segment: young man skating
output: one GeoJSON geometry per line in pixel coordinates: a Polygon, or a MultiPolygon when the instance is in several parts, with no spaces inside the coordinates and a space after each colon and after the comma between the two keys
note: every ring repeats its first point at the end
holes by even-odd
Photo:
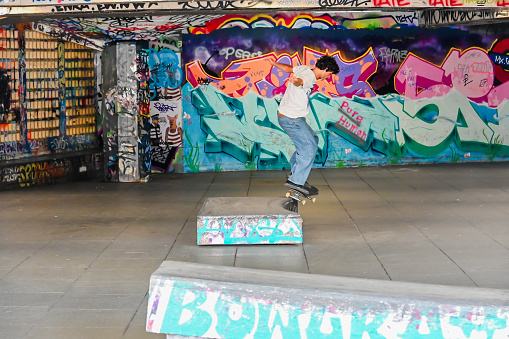
{"type": "Polygon", "coordinates": [[[308,184],[307,179],[311,170],[318,148],[318,138],[316,134],[306,122],[306,118],[309,113],[309,97],[313,90],[316,81],[325,79],[332,75],[339,73],[339,67],[335,60],[329,56],[322,56],[316,63],[314,67],[306,66],[293,66],[276,62],[272,59],[268,59],[272,66],[276,67],[289,74],[287,89],[281,101],[278,111],[278,120],[281,127],[288,135],[294,144],[296,149],[290,160],[291,170],[291,174],[285,184],[286,187],[293,189],[307,195],[314,195],[318,194],[318,189],[308,184]]]}

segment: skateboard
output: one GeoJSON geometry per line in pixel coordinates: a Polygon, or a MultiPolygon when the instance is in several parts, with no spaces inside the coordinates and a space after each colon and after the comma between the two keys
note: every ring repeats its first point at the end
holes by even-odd
{"type": "Polygon", "coordinates": [[[286,197],[302,203],[302,205],[305,205],[306,201],[306,200],[302,199],[305,198],[313,202],[313,204],[316,200],[316,198],[312,195],[308,195],[293,189],[288,189],[288,192],[286,193],[286,197]]]}

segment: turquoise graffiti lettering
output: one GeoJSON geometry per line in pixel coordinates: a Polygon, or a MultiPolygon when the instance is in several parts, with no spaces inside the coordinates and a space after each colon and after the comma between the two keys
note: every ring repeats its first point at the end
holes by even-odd
{"type": "Polygon", "coordinates": [[[152,100],[156,97],[157,88],[164,88],[175,89],[180,87],[184,78],[182,69],[180,67],[179,59],[176,53],[168,49],[164,49],[160,51],[156,51],[154,48],[150,48],[148,56],[148,64],[150,72],[150,89],[153,93],[152,100]]]}
{"type": "Polygon", "coordinates": [[[173,287],[161,328],[161,333],[167,333],[182,334],[201,337],[205,335],[213,322],[217,322],[217,315],[213,311],[214,306],[217,299],[217,294],[203,294],[200,290],[196,289],[191,286],[176,282],[173,287]]]}
{"type": "MultiPolygon", "coordinates": [[[[169,297],[162,295],[152,301],[157,302],[157,309],[163,309],[160,333],[202,337],[219,338],[370,338],[505,338],[509,332],[507,310],[503,308],[490,308],[478,306],[468,307],[424,304],[420,306],[401,302],[389,304],[378,300],[360,301],[335,299],[340,296],[328,295],[326,304],[313,303],[304,290],[301,303],[253,296],[248,287],[244,291],[241,285],[214,287],[205,282],[173,281],[169,297]]],[[[280,287],[274,287],[273,292],[283,298],[289,292],[280,287]]],[[[151,317],[151,321],[159,320],[151,317]]]]}
{"type": "Polygon", "coordinates": [[[211,242],[213,238],[218,237],[222,239],[221,243],[227,244],[272,243],[276,243],[282,241],[302,241],[302,228],[293,220],[291,220],[291,225],[288,230],[288,235],[281,229],[283,220],[281,215],[273,226],[271,219],[267,218],[260,220],[256,225],[252,225],[244,220],[235,219],[231,224],[226,224],[224,219],[214,220],[206,219],[203,228],[198,228],[198,244],[203,237],[209,237],[211,242]]]}
{"type": "MultiPolygon", "coordinates": [[[[328,156],[328,140],[331,135],[338,135],[365,151],[370,149],[386,155],[402,157],[410,150],[416,154],[423,156],[436,156],[454,144],[461,150],[467,152],[482,152],[491,157],[509,155],[509,129],[508,100],[496,108],[473,102],[453,88],[445,95],[424,100],[414,100],[398,95],[390,95],[373,98],[331,98],[319,93],[312,96],[310,100],[311,113],[308,117],[308,122],[319,138],[319,147],[314,163],[325,164],[328,156]]],[[[192,101],[201,117],[201,128],[206,134],[205,152],[225,152],[243,163],[256,158],[256,169],[274,168],[289,168],[288,162],[294,151],[293,144],[277,123],[277,102],[257,95],[251,92],[240,98],[231,98],[211,86],[202,86],[192,91],[192,101]]]]}

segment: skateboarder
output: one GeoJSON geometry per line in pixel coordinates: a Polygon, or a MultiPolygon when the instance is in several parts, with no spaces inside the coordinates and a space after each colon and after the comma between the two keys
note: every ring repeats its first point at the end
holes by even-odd
{"type": "Polygon", "coordinates": [[[289,74],[287,89],[281,101],[278,111],[278,120],[281,127],[288,135],[294,144],[296,149],[290,160],[291,170],[290,176],[284,186],[307,195],[314,195],[318,194],[318,189],[308,184],[307,179],[311,170],[318,148],[318,138],[316,134],[306,122],[306,118],[309,113],[309,97],[314,88],[316,81],[325,79],[332,75],[339,73],[339,67],[335,60],[329,56],[323,56],[316,63],[314,67],[306,66],[293,66],[276,62],[271,59],[267,60],[274,66],[289,74]]]}

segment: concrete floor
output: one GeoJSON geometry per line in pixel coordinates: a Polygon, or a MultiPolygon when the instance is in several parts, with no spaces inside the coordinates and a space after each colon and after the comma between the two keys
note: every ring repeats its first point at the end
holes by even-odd
{"type": "Polygon", "coordinates": [[[332,169],[313,169],[309,182],[320,188],[318,202],[301,206],[300,212],[304,221],[304,243],[300,245],[228,246],[200,247],[196,246],[196,217],[206,197],[282,196],[287,192],[282,185],[286,177],[285,171],[234,172],[154,175],[149,183],[126,184],[95,182],[72,183],[0,193],[0,338],[137,338],[164,338],[164,335],[145,333],[145,324],[149,277],[165,259],[221,265],[423,283],[509,289],[509,163],[488,163],[332,169]]]}

